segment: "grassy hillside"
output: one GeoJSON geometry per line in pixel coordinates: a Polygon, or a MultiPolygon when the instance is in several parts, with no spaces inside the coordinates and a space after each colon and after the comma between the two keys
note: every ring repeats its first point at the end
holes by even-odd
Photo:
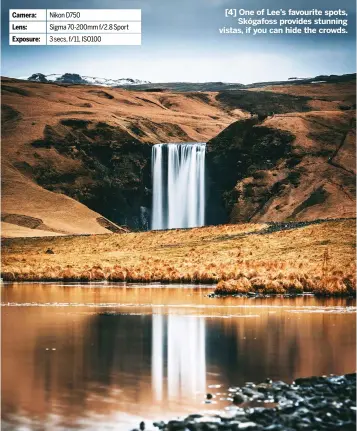
{"type": "Polygon", "coordinates": [[[94,86],[46,84],[2,78],[2,133],[3,213],[7,214],[7,221],[3,228],[3,235],[12,236],[20,232],[18,227],[27,228],[26,217],[32,217],[41,220],[42,225],[34,228],[33,236],[41,232],[76,233],[104,233],[109,231],[95,221],[102,215],[118,224],[139,228],[140,206],[151,206],[151,183],[150,172],[151,144],[162,142],[208,141],[232,122],[247,115],[242,112],[233,114],[225,110],[215,99],[215,93],[146,93],[94,86]],[[78,202],[77,209],[67,207],[68,197],[78,202]],[[74,222],[76,218],[82,220],[82,227],[78,227],[74,222]],[[9,224],[14,224],[13,229],[9,229],[9,224]]]}
{"type": "Polygon", "coordinates": [[[246,99],[244,92],[222,92],[218,97],[231,107],[244,105],[256,113],[255,118],[237,121],[207,143],[207,157],[212,179],[212,188],[222,200],[231,222],[251,221],[256,222],[294,220],[311,220],[322,218],[355,217],[355,183],[356,137],[355,112],[350,100],[356,90],[350,84],[338,95],[335,84],[324,84],[323,88],[319,85],[305,86],[277,87],[273,89],[280,92],[306,88],[291,100],[289,94],[281,94],[270,91],[244,91],[252,95],[246,99]],[[300,94],[315,95],[307,97],[300,94]],[[326,94],[330,91],[329,101],[326,94]]]}
{"type": "Polygon", "coordinates": [[[149,282],[218,283],[218,292],[237,292],[258,291],[274,293],[307,291],[325,294],[349,294],[355,290],[355,264],[354,254],[355,246],[355,219],[308,224],[297,227],[285,225],[271,226],[264,224],[239,224],[181,230],[158,231],[91,236],[20,239],[3,240],[2,268],[4,280],[76,280],[89,281],[100,280],[149,282]]]}
{"type": "MultiPolygon", "coordinates": [[[[207,142],[207,175],[209,201],[206,208],[208,223],[237,222],[257,222],[291,220],[312,220],[318,218],[355,217],[355,75],[326,83],[309,82],[263,86],[243,90],[217,86],[218,91],[140,91],[84,85],[64,85],[24,81],[2,78],[2,147],[3,197],[2,206],[3,236],[65,234],[102,233],[113,232],[126,225],[135,230],[147,228],[152,197],[151,164],[151,145],[160,142],[207,142]]],[[[197,89],[211,88],[208,84],[197,89]]]]}

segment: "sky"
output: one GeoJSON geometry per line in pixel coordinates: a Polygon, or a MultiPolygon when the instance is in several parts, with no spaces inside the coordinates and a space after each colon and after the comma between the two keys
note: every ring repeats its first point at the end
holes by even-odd
{"type": "Polygon", "coordinates": [[[287,79],[291,77],[312,77],[322,74],[335,74],[352,73],[356,71],[356,3],[350,0],[140,0],[2,0],[1,10],[2,52],[2,75],[13,77],[29,76],[34,73],[69,73],[106,78],[134,78],[156,82],[171,82],[178,81],[203,82],[216,81],[242,83],[287,79]],[[142,8],[142,46],[9,46],[9,8],[86,9],[142,8]],[[349,16],[348,35],[261,35],[255,36],[221,35],[217,29],[234,25],[234,20],[225,18],[224,13],[225,8],[250,9],[266,8],[275,9],[283,8],[306,9],[347,9],[349,16]]]}

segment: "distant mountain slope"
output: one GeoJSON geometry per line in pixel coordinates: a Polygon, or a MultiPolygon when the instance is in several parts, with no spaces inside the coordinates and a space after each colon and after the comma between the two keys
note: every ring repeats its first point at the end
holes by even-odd
{"type": "MultiPolygon", "coordinates": [[[[218,82],[192,83],[188,82],[147,83],[144,83],[135,85],[135,90],[150,91],[154,90],[159,91],[164,91],[164,90],[181,92],[194,91],[221,91],[245,89],[260,88],[274,85],[275,86],[302,86],[308,84],[322,84],[320,83],[336,84],[347,83],[356,80],[356,74],[334,75],[322,75],[311,78],[294,78],[284,81],[278,81],[260,82],[249,84],[218,82]]],[[[130,85],[124,85],[122,87],[130,89],[130,85]]]]}
{"type": "Polygon", "coordinates": [[[53,74],[45,75],[41,73],[36,73],[25,79],[30,81],[46,83],[47,82],[52,82],[62,84],[72,84],[93,85],[106,86],[110,87],[135,85],[142,84],[150,84],[150,81],[142,81],[137,79],[127,78],[113,79],[107,78],[103,78],[87,76],[82,76],[78,74],[73,73],[57,74],[53,74]]]}
{"type": "Polygon", "coordinates": [[[279,81],[259,82],[245,85],[240,83],[218,82],[205,82],[201,83],[187,82],[175,82],[153,83],[146,81],[130,78],[121,78],[117,79],[103,78],[80,75],[75,73],[55,74],[46,75],[41,73],[35,73],[29,77],[19,78],[36,82],[52,82],[60,84],[94,85],[132,89],[133,87],[137,91],[158,91],[156,92],[165,91],[185,92],[200,91],[220,91],[257,88],[272,86],[299,86],[307,84],[333,83],[336,84],[352,81],[356,79],[356,74],[334,75],[321,75],[310,78],[300,78],[294,77],[284,81],[279,81]]]}
{"type": "MultiPolygon", "coordinates": [[[[138,91],[173,91],[178,92],[207,91],[213,92],[227,90],[235,90],[245,88],[244,84],[236,83],[212,82],[197,83],[185,82],[170,82],[166,83],[153,83],[139,84],[135,85],[135,90],[138,91]]],[[[130,90],[130,85],[124,85],[119,86],[130,90]]]]}
{"type": "Polygon", "coordinates": [[[356,73],[350,73],[352,74],[336,75],[319,75],[315,77],[309,78],[300,78],[294,77],[290,78],[286,81],[277,81],[261,82],[253,83],[246,85],[247,88],[256,87],[264,87],[272,85],[276,86],[281,85],[285,86],[286,85],[295,85],[297,86],[307,84],[317,84],[324,83],[335,84],[339,84],[344,82],[348,82],[352,80],[356,80],[356,73]]]}

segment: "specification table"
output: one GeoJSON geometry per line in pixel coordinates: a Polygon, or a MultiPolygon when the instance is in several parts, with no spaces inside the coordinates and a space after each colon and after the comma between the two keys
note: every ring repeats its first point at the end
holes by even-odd
{"type": "Polygon", "coordinates": [[[16,45],[129,45],[141,45],[141,9],[26,9],[9,9],[9,45],[16,45]]]}

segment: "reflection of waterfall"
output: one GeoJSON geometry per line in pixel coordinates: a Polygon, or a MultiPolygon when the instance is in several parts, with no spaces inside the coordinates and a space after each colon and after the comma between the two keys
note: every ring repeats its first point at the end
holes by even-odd
{"type": "Polygon", "coordinates": [[[164,357],[164,345],[163,318],[163,314],[154,314],[152,318],[153,323],[152,330],[152,384],[153,388],[154,396],[157,400],[161,400],[163,391],[163,379],[164,357]]]}
{"type": "Polygon", "coordinates": [[[154,395],[157,401],[163,399],[164,378],[167,377],[167,388],[168,398],[172,398],[181,395],[193,395],[205,392],[206,380],[205,334],[205,321],[203,317],[172,315],[167,316],[167,331],[164,330],[164,317],[160,314],[153,314],[153,321],[152,348],[152,383],[154,395]],[[165,374],[164,346],[167,345],[167,351],[166,372],[165,374]],[[165,331],[167,338],[167,342],[165,343],[165,331]]]}
{"type": "Polygon", "coordinates": [[[191,143],[189,144],[162,144],[154,145],[152,149],[153,202],[152,215],[152,229],[161,229],[182,228],[203,226],[205,222],[205,143],[191,143]]]}

